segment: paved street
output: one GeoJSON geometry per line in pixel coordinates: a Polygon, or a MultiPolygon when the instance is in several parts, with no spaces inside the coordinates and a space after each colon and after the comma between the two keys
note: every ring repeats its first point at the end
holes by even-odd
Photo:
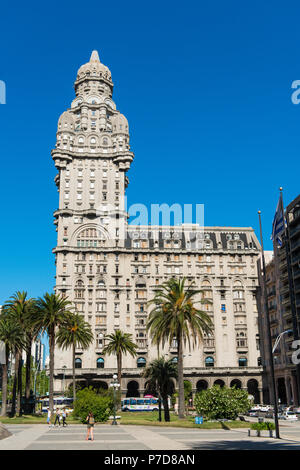
{"type": "Polygon", "coordinates": [[[266,438],[248,438],[247,429],[227,431],[223,430],[207,430],[189,429],[120,425],[116,426],[106,425],[96,425],[94,435],[95,441],[85,441],[86,426],[78,425],[73,425],[66,428],[50,428],[46,425],[8,425],[7,428],[14,434],[10,437],[0,441],[0,450],[84,450],[88,449],[99,450],[201,450],[219,449],[223,450],[238,449],[269,449],[300,450],[300,423],[286,423],[281,428],[281,440],[266,438]]]}

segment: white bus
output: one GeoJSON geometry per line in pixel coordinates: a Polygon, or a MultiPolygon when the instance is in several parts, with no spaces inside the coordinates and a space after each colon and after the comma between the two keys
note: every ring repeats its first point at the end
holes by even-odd
{"type": "Polygon", "coordinates": [[[152,397],[146,397],[142,398],[125,398],[121,400],[121,407],[122,411],[158,411],[159,408],[158,403],[158,398],[152,397]]]}
{"type": "MultiPolygon", "coordinates": [[[[65,408],[70,409],[72,406],[73,402],[73,398],[69,398],[61,396],[57,397],[54,397],[54,409],[58,408],[61,409],[65,408]]],[[[42,412],[47,412],[49,405],[49,398],[44,398],[39,401],[42,403],[42,412]]]]}

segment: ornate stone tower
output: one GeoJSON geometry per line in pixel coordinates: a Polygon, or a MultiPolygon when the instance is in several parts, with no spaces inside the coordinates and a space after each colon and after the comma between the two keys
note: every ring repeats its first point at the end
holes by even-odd
{"type": "MultiPolygon", "coordinates": [[[[95,317],[95,310],[105,313],[106,291],[101,289],[107,268],[106,262],[109,254],[101,252],[103,248],[113,250],[124,245],[125,234],[127,223],[127,215],[124,209],[124,196],[128,181],[126,174],[134,157],[129,145],[129,131],[127,119],[118,111],[112,98],[113,86],[110,70],[100,62],[98,52],[93,50],[89,62],[79,68],[74,86],[76,97],[73,101],[70,108],[61,115],[58,122],[57,139],[56,145],[52,152],[52,156],[58,171],[55,181],[59,192],[59,208],[54,213],[57,230],[57,245],[54,251],[56,258],[56,292],[61,293],[72,300],[76,308],[93,327],[96,342],[93,346],[89,367],[95,367],[95,350],[101,350],[103,335],[107,332],[106,324],[100,316],[95,317]],[[95,293],[95,283],[99,288],[95,293]]],[[[65,353],[60,356],[61,362],[70,363],[69,358],[65,353]]]]}
{"type": "MultiPolygon", "coordinates": [[[[57,142],[52,154],[55,164],[59,172],[56,178],[56,182],[59,192],[59,210],[55,212],[58,235],[57,251],[57,264],[61,261],[61,253],[65,253],[75,246],[80,247],[98,247],[103,239],[111,245],[117,245],[122,244],[122,232],[127,219],[124,210],[124,194],[128,181],[126,174],[134,157],[129,145],[129,132],[127,119],[116,109],[116,105],[112,99],[113,85],[109,69],[101,63],[97,51],[93,51],[89,62],[79,68],[75,84],[76,97],[71,104],[71,108],[63,113],[58,121],[57,142]]],[[[57,290],[63,290],[59,279],[57,279],[57,290]]]]}

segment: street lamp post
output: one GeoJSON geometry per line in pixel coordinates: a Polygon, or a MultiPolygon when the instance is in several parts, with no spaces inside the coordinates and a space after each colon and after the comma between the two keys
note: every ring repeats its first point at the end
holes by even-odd
{"type": "Polygon", "coordinates": [[[65,394],[65,371],[67,367],[65,364],[62,368],[63,370],[63,398],[65,394]]]}
{"type": "MultiPolygon", "coordinates": [[[[276,359],[275,358],[274,354],[281,339],[283,335],[290,333],[293,333],[293,330],[289,329],[282,332],[278,335],[274,343],[274,345],[272,351],[272,356],[273,356],[272,360],[276,359]]],[[[278,403],[280,406],[281,401],[279,397],[278,399],[278,403]]]]}
{"type": "Polygon", "coordinates": [[[293,330],[289,329],[289,330],[284,331],[279,334],[276,339],[272,350],[272,353],[273,355],[279,343],[281,338],[284,334],[293,333],[293,330]]]}
{"type": "Polygon", "coordinates": [[[120,386],[120,385],[117,381],[117,376],[115,373],[113,376],[113,381],[110,385],[110,387],[113,387],[113,391],[114,409],[114,419],[113,417],[112,425],[117,425],[116,416],[116,391],[120,386]]]}

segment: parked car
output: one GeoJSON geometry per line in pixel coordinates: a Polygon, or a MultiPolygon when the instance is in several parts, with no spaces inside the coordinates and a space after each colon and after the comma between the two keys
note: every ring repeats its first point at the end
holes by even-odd
{"type": "Polygon", "coordinates": [[[261,405],[260,407],[260,411],[263,412],[268,412],[270,408],[268,405],[261,405]]]}
{"type": "Polygon", "coordinates": [[[278,416],[279,419],[287,420],[292,421],[298,420],[298,418],[296,414],[294,412],[290,411],[286,411],[278,416]]]}

